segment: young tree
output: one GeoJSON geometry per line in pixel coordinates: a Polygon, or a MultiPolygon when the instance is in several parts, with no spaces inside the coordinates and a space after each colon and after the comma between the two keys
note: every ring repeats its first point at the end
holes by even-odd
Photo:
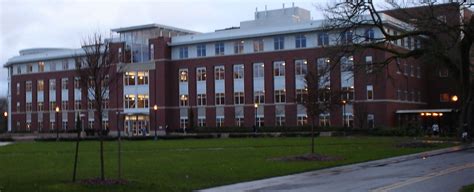
{"type": "Polygon", "coordinates": [[[409,2],[392,0],[386,3],[390,9],[384,8],[370,0],[355,0],[351,1],[336,1],[322,9],[327,19],[325,27],[329,30],[342,32],[337,42],[338,51],[353,53],[370,49],[383,51],[391,56],[382,61],[374,62],[374,69],[385,70],[398,59],[414,58],[438,66],[428,66],[432,68],[441,67],[447,69],[457,83],[457,89],[460,94],[460,106],[459,126],[467,122],[472,129],[474,114],[474,88],[473,59],[474,22],[471,18],[472,12],[468,9],[472,5],[467,3],[459,3],[439,4],[434,1],[413,1],[409,2]],[[401,22],[395,23],[404,29],[397,32],[389,32],[386,27],[387,20],[397,22],[397,18],[401,22]],[[392,42],[401,42],[407,39],[411,39],[409,49],[399,49],[392,42]],[[460,14],[461,10],[465,14],[460,14]],[[350,43],[348,37],[350,33],[350,43]]]}
{"type": "Polygon", "coordinates": [[[104,168],[103,136],[109,131],[103,129],[103,118],[104,112],[107,112],[103,103],[108,101],[109,97],[109,89],[119,76],[117,73],[117,68],[113,61],[115,59],[114,55],[110,50],[110,44],[106,42],[102,35],[98,33],[96,33],[82,41],[83,55],[76,57],[76,73],[79,78],[81,88],[87,90],[87,96],[88,102],[92,104],[95,118],[98,122],[95,127],[100,141],[100,179],[105,181],[104,168]]]}

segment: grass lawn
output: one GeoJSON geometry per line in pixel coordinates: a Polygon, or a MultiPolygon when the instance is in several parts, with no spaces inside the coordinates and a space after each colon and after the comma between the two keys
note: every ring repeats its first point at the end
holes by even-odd
{"type": "MultiPolygon", "coordinates": [[[[309,151],[310,138],[266,138],[175,140],[145,141],[123,141],[123,156],[122,160],[123,168],[123,177],[130,181],[128,185],[114,186],[95,186],[74,184],[70,182],[72,176],[75,142],[21,142],[6,146],[0,148],[0,191],[159,191],[187,191],[221,185],[324,168],[329,167],[384,158],[430,150],[434,148],[395,148],[396,144],[410,138],[370,137],[325,137],[316,139],[316,151],[321,154],[342,156],[343,160],[328,162],[285,162],[270,160],[271,158],[303,154],[309,151]]],[[[78,169],[78,179],[97,177],[99,174],[99,142],[93,141],[81,142],[78,169]]],[[[106,177],[111,178],[117,177],[117,141],[105,142],[106,177]]],[[[451,144],[438,144],[435,148],[447,147],[451,144]]]]}
{"type": "Polygon", "coordinates": [[[472,185],[463,186],[459,191],[460,192],[473,192],[474,190],[474,184],[470,184],[472,185]]]}

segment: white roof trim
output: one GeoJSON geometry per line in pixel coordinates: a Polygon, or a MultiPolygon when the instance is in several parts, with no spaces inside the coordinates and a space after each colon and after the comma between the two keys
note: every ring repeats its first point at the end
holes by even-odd
{"type": "Polygon", "coordinates": [[[429,113],[434,113],[432,112],[436,113],[443,112],[449,113],[447,112],[453,112],[456,110],[454,109],[416,109],[414,110],[398,110],[394,113],[400,114],[411,113],[424,113],[428,112],[429,113]]]}

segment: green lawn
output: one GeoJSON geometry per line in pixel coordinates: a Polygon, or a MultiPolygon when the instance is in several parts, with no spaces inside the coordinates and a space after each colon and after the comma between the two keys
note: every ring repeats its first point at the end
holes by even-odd
{"type": "MultiPolygon", "coordinates": [[[[271,158],[308,153],[309,149],[310,138],[265,138],[178,140],[142,141],[126,141],[122,142],[123,150],[123,176],[132,183],[120,186],[93,186],[74,184],[70,183],[72,173],[75,142],[22,142],[11,145],[0,147],[0,191],[158,191],[187,191],[221,185],[324,168],[340,165],[378,159],[423,151],[432,148],[395,148],[396,144],[410,138],[368,137],[325,137],[316,139],[316,151],[324,154],[342,156],[344,160],[332,162],[285,162],[270,160],[271,158]]],[[[99,163],[98,142],[94,141],[81,142],[78,170],[79,179],[95,177],[99,175],[99,163]]],[[[117,176],[117,142],[113,141],[105,143],[106,177],[113,178],[117,176]]],[[[445,147],[450,144],[436,145],[436,148],[445,147]]]]}
{"type": "Polygon", "coordinates": [[[474,192],[474,184],[470,184],[472,185],[468,185],[463,187],[458,191],[461,192],[474,192]]]}

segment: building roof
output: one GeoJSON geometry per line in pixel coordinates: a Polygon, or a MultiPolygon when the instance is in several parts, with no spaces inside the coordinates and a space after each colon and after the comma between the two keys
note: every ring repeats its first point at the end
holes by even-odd
{"type": "Polygon", "coordinates": [[[80,56],[85,54],[84,50],[81,48],[76,49],[54,48],[34,48],[36,49],[31,49],[21,50],[19,56],[16,56],[9,59],[3,67],[7,67],[14,64],[23,63],[42,61],[58,59],[67,58],[76,56],[80,56]]]}
{"type": "Polygon", "coordinates": [[[111,29],[111,31],[119,33],[132,31],[148,29],[156,28],[160,28],[169,30],[182,32],[195,34],[200,32],[179,28],[165,25],[153,23],[151,24],[139,25],[127,27],[123,27],[119,28],[111,29]]]}

